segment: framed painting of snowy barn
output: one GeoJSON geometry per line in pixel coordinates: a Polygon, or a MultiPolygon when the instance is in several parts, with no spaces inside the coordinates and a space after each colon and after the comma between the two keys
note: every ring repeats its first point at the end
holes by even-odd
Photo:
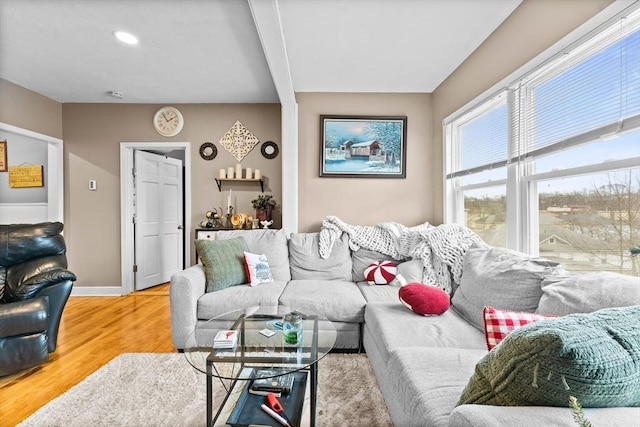
{"type": "Polygon", "coordinates": [[[366,116],[320,115],[320,177],[379,178],[406,178],[406,136],[407,116],[390,117],[366,116]]]}

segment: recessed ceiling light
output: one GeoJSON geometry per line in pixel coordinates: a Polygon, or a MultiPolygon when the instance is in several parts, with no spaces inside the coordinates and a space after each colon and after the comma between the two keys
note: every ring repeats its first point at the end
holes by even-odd
{"type": "Polygon", "coordinates": [[[136,37],[130,33],[123,31],[114,31],[114,34],[116,38],[117,38],[124,43],[128,44],[133,45],[138,43],[138,41],[137,37],[136,37]]]}

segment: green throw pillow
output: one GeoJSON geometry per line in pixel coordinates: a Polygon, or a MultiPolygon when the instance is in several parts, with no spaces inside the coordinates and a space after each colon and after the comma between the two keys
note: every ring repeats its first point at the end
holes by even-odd
{"type": "Polygon", "coordinates": [[[245,270],[244,263],[243,252],[248,251],[247,242],[241,237],[225,240],[211,240],[201,239],[195,240],[196,249],[203,265],[206,277],[206,291],[209,292],[217,291],[232,286],[242,284],[248,282],[245,270]]]}
{"type": "Polygon", "coordinates": [[[481,360],[477,364],[473,375],[463,392],[458,404],[480,404],[510,406],[568,406],[569,396],[575,396],[583,407],[613,407],[640,406],[640,306],[609,308],[586,314],[575,314],[531,323],[515,330],[481,360]]]}

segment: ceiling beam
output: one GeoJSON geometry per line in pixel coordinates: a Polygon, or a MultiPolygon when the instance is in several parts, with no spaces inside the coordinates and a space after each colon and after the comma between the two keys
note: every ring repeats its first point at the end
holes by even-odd
{"type": "Polygon", "coordinates": [[[276,0],[248,0],[249,5],[253,18],[274,83],[282,105],[289,107],[296,103],[294,89],[289,64],[284,36],[280,15],[278,1],[276,0]]]}

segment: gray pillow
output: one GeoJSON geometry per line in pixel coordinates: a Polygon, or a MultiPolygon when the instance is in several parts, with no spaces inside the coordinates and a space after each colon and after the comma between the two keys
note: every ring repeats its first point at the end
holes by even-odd
{"type": "Polygon", "coordinates": [[[519,252],[484,245],[476,244],[467,251],[464,258],[462,275],[460,284],[452,299],[452,305],[455,311],[480,330],[484,332],[483,317],[482,313],[484,306],[490,306],[498,309],[515,311],[534,312],[538,306],[542,292],[541,286],[544,278],[548,276],[557,274],[556,263],[541,259],[531,258],[527,255],[519,252]]]}
{"type": "Polygon", "coordinates": [[[542,284],[542,296],[537,311],[538,313],[562,316],[573,313],[583,313],[590,312],[605,308],[640,305],[640,278],[609,272],[593,272],[545,279],[542,284]]]}
{"type": "Polygon", "coordinates": [[[418,259],[408,260],[397,265],[397,274],[395,279],[390,284],[397,286],[402,286],[409,283],[422,283],[423,271],[424,268],[422,260],[418,259]],[[398,277],[402,277],[403,283],[398,277]]]}
{"type": "Polygon", "coordinates": [[[216,240],[221,240],[239,237],[243,237],[247,244],[249,252],[256,254],[265,254],[274,280],[279,281],[287,281],[291,280],[289,264],[288,244],[286,234],[283,229],[278,230],[270,229],[261,229],[257,230],[227,230],[219,231],[216,235],[216,240]]]}
{"type": "Polygon", "coordinates": [[[289,241],[289,261],[291,272],[291,276],[293,280],[315,279],[320,280],[336,280],[351,281],[351,272],[352,266],[351,253],[348,243],[348,236],[344,233],[334,244],[330,256],[326,259],[321,258],[319,254],[319,233],[291,233],[289,241]]]}

